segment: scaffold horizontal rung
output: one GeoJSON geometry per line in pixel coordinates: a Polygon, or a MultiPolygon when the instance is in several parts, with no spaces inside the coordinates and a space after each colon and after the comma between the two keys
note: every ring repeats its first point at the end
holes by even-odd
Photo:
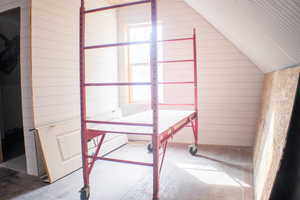
{"type": "Polygon", "coordinates": [[[193,106],[196,104],[159,104],[159,106],[193,106]]]}
{"type": "Polygon", "coordinates": [[[103,124],[118,125],[133,126],[139,126],[152,127],[153,125],[154,124],[142,123],[136,123],[122,122],[106,121],[102,121],[90,120],[86,120],[86,123],[97,124],[103,124]]]}
{"type": "MultiPolygon", "coordinates": [[[[104,86],[149,86],[153,85],[149,82],[121,82],[117,83],[116,82],[112,83],[88,83],[84,84],[84,86],[89,87],[93,87],[99,86],[97,87],[104,86]]],[[[175,82],[171,81],[173,82],[158,82],[159,85],[172,85],[189,84],[193,84],[196,82],[190,81],[179,82],[175,82]]]]}
{"type": "MultiPolygon", "coordinates": [[[[131,42],[123,42],[117,43],[103,44],[99,45],[85,46],[84,48],[85,50],[94,49],[105,48],[110,47],[127,46],[132,45],[149,44],[152,42],[150,41],[135,41],[131,42]]],[[[193,40],[193,38],[174,38],[176,39],[159,40],[157,41],[158,43],[165,42],[172,42],[188,40],[193,40]]]]}
{"type": "Polygon", "coordinates": [[[158,61],[158,63],[163,63],[161,64],[168,63],[173,63],[188,62],[194,62],[194,60],[192,59],[189,59],[185,60],[170,60],[158,61]]]}
{"type": "Polygon", "coordinates": [[[86,9],[85,14],[93,13],[101,11],[113,9],[118,8],[130,6],[136,5],[140,4],[149,3],[152,1],[150,0],[141,0],[143,1],[139,1],[127,3],[114,5],[100,8],[93,9],[87,10],[86,9]]]}
{"type": "MultiPolygon", "coordinates": [[[[102,157],[96,157],[97,160],[111,161],[114,162],[124,163],[137,165],[150,166],[152,167],[154,165],[151,163],[141,162],[126,160],[117,159],[102,157]]],[[[93,160],[93,157],[92,156],[88,156],[88,158],[92,158],[93,160]]]]}
{"type": "Polygon", "coordinates": [[[151,85],[151,83],[149,82],[115,82],[111,83],[87,83],[84,85],[88,87],[93,86],[132,86],[145,85],[143,86],[147,85],[151,85]]]}
{"type": "MultiPolygon", "coordinates": [[[[183,60],[163,60],[156,62],[160,64],[175,63],[190,62],[194,62],[194,60],[192,59],[183,59],[185,60],[181,59],[183,60]]],[[[143,65],[150,65],[150,63],[148,62],[140,62],[138,63],[134,63],[135,66],[141,65],[145,66],[143,65]]]]}
{"type": "Polygon", "coordinates": [[[94,137],[105,134],[106,133],[122,134],[129,135],[137,135],[152,136],[152,133],[147,133],[131,132],[116,131],[108,130],[98,130],[88,129],[88,133],[92,135],[92,137],[94,137]]]}

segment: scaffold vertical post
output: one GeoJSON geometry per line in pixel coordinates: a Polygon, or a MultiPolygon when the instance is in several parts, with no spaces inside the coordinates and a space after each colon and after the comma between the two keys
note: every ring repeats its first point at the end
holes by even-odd
{"type": "Polygon", "coordinates": [[[151,100],[153,116],[153,134],[152,138],[153,148],[153,200],[158,200],[159,198],[159,181],[160,183],[159,176],[159,153],[160,143],[158,131],[158,77],[158,73],[157,50],[157,0],[151,0],[151,22],[152,26],[151,45],[151,56],[150,60],[151,64],[151,100]]]}
{"type": "Polygon", "coordinates": [[[80,95],[81,109],[81,126],[82,156],[83,172],[84,186],[85,188],[89,187],[88,168],[88,162],[87,157],[88,151],[87,144],[86,125],[85,120],[86,122],[86,101],[85,96],[86,98],[85,77],[85,52],[84,48],[85,44],[85,9],[84,0],[81,0],[80,15],[80,95]]]}
{"type": "Polygon", "coordinates": [[[195,131],[194,135],[195,139],[195,144],[197,147],[198,143],[198,136],[199,132],[198,117],[199,116],[198,109],[199,109],[198,106],[199,102],[198,101],[198,74],[197,65],[198,67],[197,58],[197,41],[196,30],[194,27],[193,32],[193,47],[194,71],[194,103],[196,114],[197,115],[195,119],[195,131]]]}

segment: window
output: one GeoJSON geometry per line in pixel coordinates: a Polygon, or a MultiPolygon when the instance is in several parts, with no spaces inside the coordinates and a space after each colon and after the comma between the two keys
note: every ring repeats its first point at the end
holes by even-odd
{"type": "MultiPolygon", "coordinates": [[[[150,68],[150,44],[142,44],[138,45],[130,45],[128,53],[129,63],[129,80],[132,82],[149,82],[151,81],[150,77],[151,73],[150,68]]],[[[151,25],[146,24],[133,25],[129,26],[128,37],[129,42],[137,41],[149,41],[151,38],[151,25]]],[[[129,98],[130,103],[149,103],[151,98],[151,87],[147,86],[132,86],[129,90],[129,98]]],[[[158,60],[162,60],[163,47],[161,42],[158,45],[158,60]]],[[[163,77],[163,72],[162,67],[159,63],[158,68],[158,81],[162,81],[163,77]]],[[[158,91],[159,97],[159,101],[162,102],[163,98],[163,87],[159,87],[158,91]]],[[[158,25],[158,40],[162,40],[162,29],[161,25],[158,25]]]]}

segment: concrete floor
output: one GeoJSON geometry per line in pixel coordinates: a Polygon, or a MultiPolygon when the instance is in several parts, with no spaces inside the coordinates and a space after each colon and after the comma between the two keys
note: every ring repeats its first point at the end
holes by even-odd
{"type": "MultiPolygon", "coordinates": [[[[201,146],[197,156],[193,157],[188,153],[186,145],[172,145],[168,149],[164,167],[163,167],[161,179],[161,200],[253,200],[252,181],[252,168],[251,153],[249,149],[241,148],[218,147],[210,146],[201,146]]],[[[91,180],[91,200],[152,200],[152,177],[151,168],[131,165],[127,165],[102,161],[98,161],[93,170],[91,180]]],[[[79,200],[79,191],[82,185],[82,174],[80,170],[52,184],[46,184],[41,182],[36,178],[12,171],[0,169],[0,200],[5,200],[9,199],[18,200],[79,200]]],[[[146,145],[139,143],[132,143],[121,150],[114,152],[111,156],[118,158],[130,158],[136,160],[150,161],[151,154],[146,153],[146,145]]]]}

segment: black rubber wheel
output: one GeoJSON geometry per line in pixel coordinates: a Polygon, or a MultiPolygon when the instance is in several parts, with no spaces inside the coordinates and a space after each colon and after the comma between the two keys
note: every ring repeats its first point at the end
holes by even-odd
{"type": "Polygon", "coordinates": [[[81,189],[80,194],[80,200],[89,200],[90,194],[89,188],[85,187],[81,189]]]}
{"type": "Polygon", "coordinates": [[[195,156],[196,155],[198,151],[198,147],[196,145],[192,145],[190,146],[189,147],[189,151],[191,155],[195,156]]]}
{"type": "Polygon", "coordinates": [[[152,143],[150,143],[147,145],[147,149],[149,153],[152,153],[153,152],[153,148],[152,143]]]}

